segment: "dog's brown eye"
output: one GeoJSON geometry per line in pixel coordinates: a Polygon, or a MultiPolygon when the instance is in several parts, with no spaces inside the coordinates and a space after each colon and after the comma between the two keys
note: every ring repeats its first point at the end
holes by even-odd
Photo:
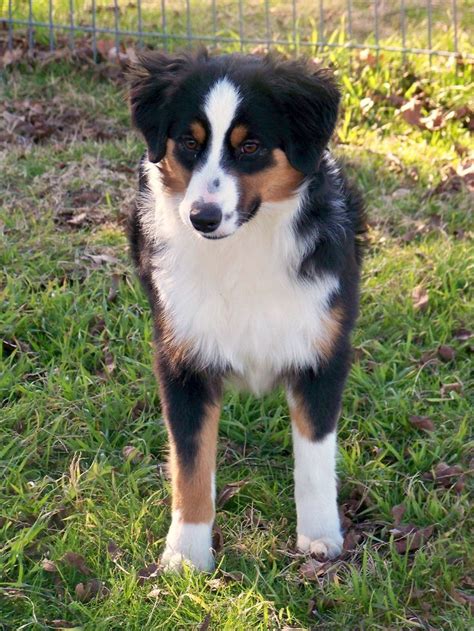
{"type": "Polygon", "coordinates": [[[250,155],[256,153],[260,146],[258,142],[256,141],[247,141],[242,144],[240,148],[242,153],[248,155],[250,155]]]}
{"type": "Polygon", "coordinates": [[[192,137],[188,137],[183,139],[183,143],[186,148],[190,151],[197,151],[199,147],[199,143],[193,138],[192,137]]]}

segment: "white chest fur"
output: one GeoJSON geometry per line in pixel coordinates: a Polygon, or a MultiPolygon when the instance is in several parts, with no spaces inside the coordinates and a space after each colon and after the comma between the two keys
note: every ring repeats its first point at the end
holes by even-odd
{"type": "Polygon", "coordinates": [[[330,296],[338,289],[338,280],[334,276],[324,275],[310,283],[297,279],[295,268],[304,247],[295,237],[290,224],[298,205],[297,199],[261,208],[255,217],[230,237],[222,240],[207,240],[182,223],[176,209],[176,201],[162,195],[158,179],[153,173],[151,182],[155,200],[153,213],[151,205],[145,204],[142,210],[142,223],[149,233],[167,244],[154,262],[153,278],[176,341],[194,349],[195,357],[202,366],[230,367],[240,384],[259,394],[273,385],[275,378],[286,369],[316,365],[318,340],[325,341],[325,322],[330,296]]]}

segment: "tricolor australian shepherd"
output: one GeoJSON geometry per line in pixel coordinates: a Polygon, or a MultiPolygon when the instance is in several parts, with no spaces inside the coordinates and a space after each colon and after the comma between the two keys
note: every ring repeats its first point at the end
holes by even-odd
{"type": "Polygon", "coordinates": [[[214,514],[216,445],[221,401],[225,384],[231,383],[259,395],[282,384],[286,390],[293,431],[298,548],[332,558],[339,554],[343,542],[338,514],[335,470],[337,421],[341,408],[341,398],[350,363],[350,334],[357,315],[360,256],[358,236],[362,229],[362,205],[356,193],[351,190],[327,146],[336,123],[340,93],[330,73],[305,63],[270,57],[231,55],[210,58],[204,53],[171,56],[161,53],[144,54],[131,72],[130,100],[133,123],[143,135],[148,149],[140,164],[139,193],[129,232],[134,261],[151,305],[156,345],[156,368],[165,420],[169,431],[172,487],[172,518],[162,562],[166,568],[178,568],[183,561],[205,571],[213,566],[211,536],[214,514]]]}

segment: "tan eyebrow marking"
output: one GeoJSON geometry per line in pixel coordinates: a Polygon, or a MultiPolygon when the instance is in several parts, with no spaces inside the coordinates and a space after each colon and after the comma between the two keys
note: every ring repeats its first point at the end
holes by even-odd
{"type": "Polygon", "coordinates": [[[190,128],[194,138],[199,144],[204,144],[204,143],[206,139],[206,131],[204,127],[200,122],[196,121],[192,123],[191,122],[190,128]]]}
{"type": "Polygon", "coordinates": [[[248,129],[244,124],[239,124],[234,127],[231,132],[230,136],[230,140],[232,147],[237,148],[241,144],[246,137],[248,133],[248,129]]]}

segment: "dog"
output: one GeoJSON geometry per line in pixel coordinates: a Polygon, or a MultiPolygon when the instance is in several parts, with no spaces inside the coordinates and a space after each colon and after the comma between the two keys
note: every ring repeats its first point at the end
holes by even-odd
{"type": "Polygon", "coordinates": [[[172,518],[161,563],[165,568],[178,570],[184,562],[200,570],[210,571],[214,564],[211,536],[215,510],[215,468],[220,402],[227,383],[260,395],[282,384],[286,390],[292,426],[298,549],[333,559],[341,552],[343,541],[337,505],[336,472],[336,427],[351,356],[350,334],[357,318],[364,208],[359,194],[348,182],[327,146],[336,124],[341,93],[332,74],[305,61],[237,54],[209,57],[204,51],[171,55],[159,52],[144,53],[130,73],[130,102],[132,122],[143,136],[148,148],[139,166],[139,189],[135,211],[131,215],[129,235],[132,257],[151,306],[156,352],[156,370],[162,408],[169,436],[172,492],[172,518]]]}

